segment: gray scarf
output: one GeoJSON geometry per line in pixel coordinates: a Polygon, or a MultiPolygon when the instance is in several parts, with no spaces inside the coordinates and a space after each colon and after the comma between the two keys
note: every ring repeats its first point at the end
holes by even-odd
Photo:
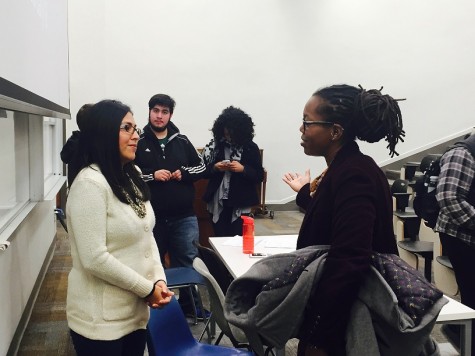
{"type": "MultiPolygon", "coordinates": [[[[212,200],[207,205],[207,209],[212,215],[213,223],[217,223],[224,206],[223,201],[224,199],[228,199],[229,189],[232,172],[226,171],[219,187],[215,193],[212,200]]],[[[231,161],[240,161],[243,149],[242,146],[235,145],[226,141],[223,137],[221,141],[224,145],[224,159],[228,159],[231,161]]],[[[205,147],[202,154],[205,165],[217,163],[217,158],[219,151],[216,146],[216,140],[212,139],[205,147]]],[[[234,208],[233,211],[231,222],[233,222],[243,214],[241,213],[249,213],[251,208],[234,208]]]]}

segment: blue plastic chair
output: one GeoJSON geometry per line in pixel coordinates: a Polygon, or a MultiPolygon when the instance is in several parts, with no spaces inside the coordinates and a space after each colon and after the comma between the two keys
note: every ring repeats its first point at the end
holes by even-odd
{"type": "Polygon", "coordinates": [[[191,296],[194,289],[197,294],[198,304],[200,305],[196,306],[193,302],[194,318],[194,323],[196,326],[198,318],[197,311],[197,307],[200,309],[201,313],[204,313],[204,309],[202,304],[202,300],[197,286],[201,285],[206,287],[206,282],[204,278],[197,271],[190,267],[174,267],[165,269],[165,273],[167,281],[167,285],[169,289],[180,289],[184,288],[188,289],[191,296]]]}
{"type": "Polygon", "coordinates": [[[57,218],[58,219],[65,230],[67,233],[68,231],[67,226],[65,220],[65,215],[62,209],[58,208],[56,208],[55,207],[54,212],[57,218]]]}
{"type": "Polygon", "coordinates": [[[187,322],[175,297],[172,297],[171,302],[166,306],[160,309],[151,309],[150,318],[147,329],[147,344],[149,355],[160,356],[187,356],[191,355],[195,356],[204,355],[219,355],[223,356],[244,355],[252,356],[253,352],[215,345],[200,343],[193,336],[187,322]]]}

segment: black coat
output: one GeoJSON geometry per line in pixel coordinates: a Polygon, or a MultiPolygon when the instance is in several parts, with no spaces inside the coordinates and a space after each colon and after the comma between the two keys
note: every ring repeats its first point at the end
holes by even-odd
{"type": "Polygon", "coordinates": [[[393,228],[393,217],[392,199],[387,178],[371,157],[361,154],[357,142],[351,142],[342,147],[330,165],[313,198],[309,194],[309,184],[301,188],[297,196],[297,204],[307,210],[299,234],[297,245],[298,249],[313,245],[331,245],[322,277],[318,287],[318,292],[310,301],[309,306],[310,310],[306,319],[303,337],[313,344],[333,351],[336,345],[344,345],[344,335],[352,304],[355,300],[362,281],[370,267],[371,252],[398,254],[393,228]]]}
{"type": "MultiPolygon", "coordinates": [[[[257,192],[257,185],[263,181],[264,173],[261,156],[259,148],[255,143],[251,141],[243,147],[240,163],[244,166],[244,171],[240,173],[233,172],[231,176],[228,200],[227,205],[238,208],[250,207],[259,204],[259,198],[257,192]]],[[[217,152],[215,161],[211,162],[207,162],[206,171],[206,177],[210,179],[203,199],[206,203],[210,201],[218,189],[224,176],[224,172],[214,171],[214,164],[225,159],[224,154],[224,143],[220,142],[215,149],[217,152]]]]}

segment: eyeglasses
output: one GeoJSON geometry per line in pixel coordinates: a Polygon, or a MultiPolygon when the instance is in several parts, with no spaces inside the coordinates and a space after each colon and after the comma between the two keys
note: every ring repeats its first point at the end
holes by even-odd
{"type": "Polygon", "coordinates": [[[334,122],[322,121],[308,121],[303,119],[302,122],[304,130],[305,133],[306,128],[311,125],[322,125],[326,126],[335,125],[335,123],[334,122]]]}
{"type": "Polygon", "coordinates": [[[142,133],[142,129],[138,128],[137,126],[133,126],[130,124],[127,123],[125,124],[120,125],[120,129],[125,131],[131,135],[135,132],[134,131],[140,136],[142,133]]]}

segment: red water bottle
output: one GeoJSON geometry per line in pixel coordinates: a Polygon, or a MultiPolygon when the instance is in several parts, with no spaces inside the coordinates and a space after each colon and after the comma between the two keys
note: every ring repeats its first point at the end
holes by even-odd
{"type": "Polygon", "coordinates": [[[243,220],[243,230],[242,234],[243,238],[243,253],[247,254],[251,254],[254,253],[254,220],[252,217],[246,216],[240,216],[243,220]]]}

